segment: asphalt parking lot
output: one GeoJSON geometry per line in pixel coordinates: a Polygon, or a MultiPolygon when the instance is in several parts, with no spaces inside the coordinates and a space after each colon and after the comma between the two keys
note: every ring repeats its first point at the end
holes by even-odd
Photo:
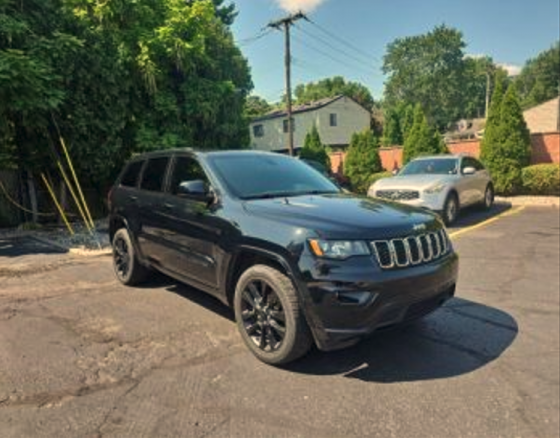
{"type": "Polygon", "coordinates": [[[162,277],[142,289],[122,288],[113,276],[110,257],[82,258],[60,253],[27,240],[0,239],[0,437],[303,437],[555,437],[559,435],[560,305],[560,225],[558,209],[530,209],[511,211],[484,227],[475,227],[490,217],[478,212],[465,217],[453,231],[462,263],[457,298],[425,320],[401,331],[380,334],[348,350],[327,354],[317,352],[283,370],[259,363],[244,347],[227,308],[202,293],[162,277]]]}

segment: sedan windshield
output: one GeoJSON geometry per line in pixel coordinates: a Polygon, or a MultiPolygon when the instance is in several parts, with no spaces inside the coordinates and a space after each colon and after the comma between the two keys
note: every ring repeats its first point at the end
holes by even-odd
{"type": "Polygon", "coordinates": [[[406,166],[399,174],[400,176],[411,175],[428,175],[432,174],[443,175],[455,175],[458,171],[458,160],[454,158],[448,159],[421,159],[413,161],[406,166]]]}
{"type": "Polygon", "coordinates": [[[309,194],[324,194],[339,193],[340,189],[327,178],[306,164],[293,158],[281,155],[267,154],[249,154],[214,156],[209,159],[210,164],[214,169],[220,179],[234,195],[242,199],[260,199],[297,196],[309,194]]]}

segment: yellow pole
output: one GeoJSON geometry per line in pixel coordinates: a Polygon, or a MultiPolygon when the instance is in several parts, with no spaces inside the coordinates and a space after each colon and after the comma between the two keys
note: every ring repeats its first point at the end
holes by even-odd
{"type": "Polygon", "coordinates": [[[41,176],[54,202],[57,208],[71,235],[75,234],[73,229],[69,222],[68,222],[67,218],[54,193],[54,192],[51,187],[44,175],[41,172],[41,176]]]}
{"type": "Polygon", "coordinates": [[[85,211],[89,220],[90,225],[92,229],[96,227],[95,226],[84,196],[80,185],[78,180],[71,160],[63,138],[60,135],[60,141],[62,145],[66,158],[78,191],[85,211]]]}
{"type": "Polygon", "coordinates": [[[85,215],[84,211],[69,180],[67,174],[59,160],[57,161],[57,165],[70,192],[82,218],[87,228],[91,234],[92,230],[89,222],[85,215]]]}

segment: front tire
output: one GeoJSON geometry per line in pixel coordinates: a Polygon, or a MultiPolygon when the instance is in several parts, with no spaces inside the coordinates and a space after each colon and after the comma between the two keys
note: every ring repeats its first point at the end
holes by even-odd
{"type": "Polygon", "coordinates": [[[296,360],[308,353],[312,345],[312,336],[305,320],[297,293],[290,279],[283,273],[271,267],[263,265],[256,265],[244,272],[238,282],[235,293],[234,302],[235,315],[238,329],[246,345],[253,354],[263,362],[272,365],[283,365],[296,360]]]}
{"type": "Polygon", "coordinates": [[[460,209],[458,197],[455,193],[448,194],[448,196],[444,205],[444,209],[442,215],[442,217],[446,226],[452,225],[458,219],[460,209]]]}
{"type": "Polygon", "coordinates": [[[146,280],[149,273],[148,269],[141,265],[138,259],[128,231],[127,229],[123,228],[116,232],[113,238],[113,264],[116,276],[121,283],[128,286],[133,286],[141,284],[146,280]]]}

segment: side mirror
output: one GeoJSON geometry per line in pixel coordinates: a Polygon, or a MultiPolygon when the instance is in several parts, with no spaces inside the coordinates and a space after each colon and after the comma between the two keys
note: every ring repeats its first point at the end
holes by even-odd
{"type": "Polygon", "coordinates": [[[472,175],[476,174],[476,169],[473,167],[467,167],[463,170],[463,174],[466,175],[472,175]]]}
{"type": "Polygon", "coordinates": [[[197,201],[202,202],[211,202],[213,198],[212,194],[208,190],[205,182],[201,180],[194,180],[192,181],[186,181],[179,184],[177,192],[178,196],[197,201]]]}

